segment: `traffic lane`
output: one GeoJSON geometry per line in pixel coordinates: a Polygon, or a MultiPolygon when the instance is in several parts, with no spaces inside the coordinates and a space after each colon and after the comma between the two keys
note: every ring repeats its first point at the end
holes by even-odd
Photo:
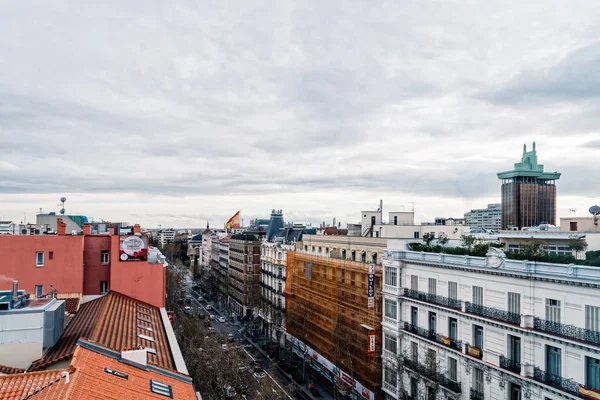
{"type": "Polygon", "coordinates": [[[282,373],[280,370],[272,365],[268,357],[254,347],[247,338],[244,338],[243,342],[249,346],[244,346],[248,353],[252,354],[253,357],[262,362],[264,368],[270,372],[274,376],[278,378],[279,382],[284,385],[289,385],[292,381],[287,374],[282,373]]]}

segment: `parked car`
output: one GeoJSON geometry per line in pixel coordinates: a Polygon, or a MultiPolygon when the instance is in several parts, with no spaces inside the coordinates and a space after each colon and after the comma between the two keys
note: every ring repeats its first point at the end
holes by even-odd
{"type": "Polygon", "coordinates": [[[216,319],[215,315],[211,314],[209,316],[209,320],[214,321],[216,319]]]}
{"type": "Polygon", "coordinates": [[[193,315],[193,311],[192,307],[188,306],[185,306],[184,309],[185,314],[189,316],[192,316],[193,315]]]}
{"type": "Polygon", "coordinates": [[[214,327],[209,327],[208,329],[208,333],[211,334],[216,334],[216,331],[214,327]]]}
{"type": "Polygon", "coordinates": [[[234,335],[232,333],[228,333],[230,334],[227,334],[227,338],[229,342],[233,342],[234,340],[234,335]]]}
{"type": "Polygon", "coordinates": [[[225,323],[226,321],[227,320],[223,317],[220,317],[216,320],[221,323],[225,323]]]}
{"type": "Polygon", "coordinates": [[[190,297],[186,297],[185,299],[185,303],[187,304],[191,304],[192,300],[192,298],[190,297]]]}
{"type": "Polygon", "coordinates": [[[203,302],[204,300],[205,299],[201,296],[199,296],[198,299],[199,302],[203,302]]]}
{"type": "Polygon", "coordinates": [[[206,310],[211,310],[214,308],[209,304],[205,306],[206,310]]]}
{"type": "Polygon", "coordinates": [[[265,377],[266,375],[264,371],[262,372],[254,372],[253,374],[254,378],[259,379],[261,379],[265,377]]]}
{"type": "Polygon", "coordinates": [[[259,373],[264,371],[264,368],[262,362],[258,361],[253,361],[251,364],[251,366],[253,370],[253,372],[259,373]]]}
{"type": "Polygon", "coordinates": [[[200,319],[204,319],[206,318],[206,314],[201,312],[198,313],[198,318],[200,319]]]}

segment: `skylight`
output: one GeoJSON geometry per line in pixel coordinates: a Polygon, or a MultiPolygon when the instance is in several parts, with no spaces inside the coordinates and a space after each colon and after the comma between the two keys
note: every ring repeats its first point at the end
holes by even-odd
{"type": "Polygon", "coordinates": [[[149,347],[144,348],[146,349],[148,353],[152,354],[157,355],[157,351],[153,348],[149,347]]]}
{"type": "Polygon", "coordinates": [[[104,372],[108,373],[115,376],[128,380],[128,375],[122,372],[113,370],[109,368],[104,368],[104,372]]]}
{"type": "Polygon", "coordinates": [[[137,327],[144,330],[151,332],[153,332],[153,329],[150,327],[145,326],[137,324],[137,327]]]}
{"type": "Polygon", "coordinates": [[[151,337],[143,334],[137,334],[138,337],[142,339],[148,340],[149,341],[154,342],[154,338],[151,337]]]}
{"type": "Polygon", "coordinates": [[[143,317],[140,317],[138,314],[137,319],[151,324],[152,324],[152,321],[143,317]]]}
{"type": "Polygon", "coordinates": [[[160,382],[154,380],[150,380],[150,388],[151,392],[171,398],[173,398],[172,389],[170,385],[160,382]]]}

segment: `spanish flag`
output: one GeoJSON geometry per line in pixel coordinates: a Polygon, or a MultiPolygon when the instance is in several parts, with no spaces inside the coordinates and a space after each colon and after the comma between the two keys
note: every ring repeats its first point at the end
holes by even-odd
{"type": "Polygon", "coordinates": [[[240,216],[241,210],[240,210],[231,217],[225,224],[225,229],[235,228],[239,228],[240,226],[240,216]]]}

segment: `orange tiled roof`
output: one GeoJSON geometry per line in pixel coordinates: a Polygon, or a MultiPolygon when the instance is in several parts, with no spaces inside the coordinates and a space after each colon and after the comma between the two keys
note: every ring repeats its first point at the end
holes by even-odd
{"type": "Polygon", "coordinates": [[[20,368],[16,368],[8,366],[0,365],[0,374],[10,375],[11,374],[16,374],[25,372],[25,369],[20,368]]]}
{"type": "Polygon", "coordinates": [[[68,369],[56,370],[0,376],[0,399],[5,400],[17,400],[27,399],[60,381],[62,371],[74,372],[71,368],[68,369]]]}
{"type": "Polygon", "coordinates": [[[150,380],[154,380],[171,386],[173,398],[183,400],[197,400],[192,384],[181,379],[177,379],[160,373],[139,368],[123,363],[116,359],[82,347],[77,347],[70,367],[75,371],[70,377],[70,382],[65,385],[64,380],[57,385],[52,386],[29,398],[33,400],[78,400],[101,399],[111,400],[136,399],[151,399],[164,400],[168,398],[150,391],[150,380]],[[127,379],[105,372],[105,367],[127,375],[127,379]]]}
{"type": "Polygon", "coordinates": [[[65,312],[67,312],[72,314],[77,312],[79,304],[79,298],[66,298],[65,301],[65,312]]]}
{"type": "Polygon", "coordinates": [[[128,349],[133,349],[143,347],[155,349],[156,354],[148,353],[148,363],[164,369],[175,370],[174,363],[162,321],[159,308],[151,306],[124,295],[115,292],[111,292],[105,296],[81,305],[80,309],[59,340],[41,359],[35,361],[29,370],[34,371],[43,369],[60,361],[65,360],[73,356],[77,341],[82,338],[119,352],[128,349]],[[153,338],[154,341],[138,337],[138,334],[153,338]],[[142,328],[147,326],[150,330],[142,328]]]}

